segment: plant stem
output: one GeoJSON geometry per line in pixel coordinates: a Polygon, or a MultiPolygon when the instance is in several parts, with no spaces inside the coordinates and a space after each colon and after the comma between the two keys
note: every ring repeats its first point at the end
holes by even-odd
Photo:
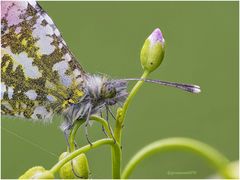
{"type": "Polygon", "coordinates": [[[75,122],[69,136],[69,147],[70,145],[69,150],[69,152],[71,152],[75,150],[75,145],[74,141],[75,139],[76,133],[78,129],[84,122],[84,120],[79,120],[75,121],[75,122]]]}
{"type": "MultiPolygon", "coordinates": [[[[139,80],[132,89],[123,106],[121,110],[120,108],[117,114],[117,120],[115,129],[114,134],[115,139],[121,144],[121,138],[122,128],[126,114],[128,107],[133,98],[136,94],[140,87],[143,85],[144,81],[140,80],[139,80]]],[[[149,74],[151,72],[147,71],[144,71],[143,76],[142,74],[141,79],[145,79],[149,74]]]]}
{"type": "MultiPolygon", "coordinates": [[[[139,80],[132,89],[124,104],[122,110],[123,108],[122,116],[123,116],[122,120],[122,124],[125,118],[126,113],[129,105],[133,98],[136,94],[142,85],[143,85],[144,81],[140,80],[139,80]]],[[[150,72],[148,71],[144,71],[144,72],[140,79],[144,79],[148,76],[150,72]]]]}
{"type": "Polygon", "coordinates": [[[225,169],[228,163],[229,163],[228,159],[219,152],[210,146],[204,143],[200,142],[199,141],[187,138],[167,138],[169,139],[165,139],[154,142],[146,146],[142,149],[129,161],[124,170],[121,177],[123,179],[127,179],[135,168],[141,161],[149,156],[159,152],[164,152],[172,150],[189,150],[207,159],[219,172],[222,176],[228,179],[232,178],[229,172],[225,169]]]}
{"type": "MultiPolygon", "coordinates": [[[[76,133],[79,128],[84,122],[84,120],[82,119],[80,120],[75,121],[75,122],[72,129],[70,133],[69,140],[70,148],[70,152],[74,151],[75,148],[74,143],[76,133]]],[[[105,119],[102,118],[94,115],[93,114],[90,118],[90,120],[91,120],[101,123],[107,132],[108,136],[111,137],[111,134],[109,130],[108,125],[105,119]]]]}
{"type": "MultiPolygon", "coordinates": [[[[82,119],[76,121],[75,122],[72,129],[71,129],[69,137],[69,143],[70,147],[69,148],[69,152],[71,152],[75,150],[75,146],[74,142],[76,134],[76,133],[79,128],[85,121],[82,119]]],[[[97,116],[94,116],[94,115],[90,117],[90,119],[98,122],[101,123],[106,130],[109,137],[111,137],[111,134],[109,130],[107,122],[104,119],[97,116]]]]}
{"type": "MultiPolygon", "coordinates": [[[[121,138],[122,128],[125,117],[127,110],[128,107],[131,101],[137,92],[144,82],[145,81],[138,81],[135,85],[131,91],[124,104],[122,108],[119,108],[117,114],[116,119],[116,123],[114,133],[114,137],[117,142],[116,144],[118,144],[118,147],[121,146],[121,138]]],[[[112,178],[115,179],[120,179],[121,169],[122,151],[116,151],[116,147],[113,146],[112,149],[112,178]]],[[[148,71],[145,71],[141,77],[141,79],[143,79],[147,77],[149,73],[148,71]]]]}
{"type": "Polygon", "coordinates": [[[120,168],[121,162],[122,152],[120,147],[118,143],[116,141],[115,143],[112,147],[111,149],[112,163],[112,179],[120,179],[121,175],[121,166],[120,168]]]}
{"type": "Polygon", "coordinates": [[[107,135],[110,137],[112,137],[111,133],[109,129],[108,124],[106,120],[98,116],[92,115],[90,118],[90,120],[93,120],[97,122],[101,123],[106,131],[107,135]]]}
{"type": "Polygon", "coordinates": [[[90,150],[101,146],[109,144],[108,145],[114,146],[114,140],[112,139],[106,138],[108,139],[102,139],[92,143],[92,146],[90,145],[89,144],[72,152],[69,154],[64,158],[54,165],[49,171],[53,174],[55,174],[64,164],[73,159],[82,153],[84,153],[90,150]]]}
{"type": "MultiPolygon", "coordinates": [[[[121,158],[121,150],[119,145],[116,141],[115,144],[113,144],[111,148],[112,156],[112,178],[115,179],[119,179],[120,177],[120,166],[121,162],[120,164],[121,158]]],[[[101,123],[105,129],[108,135],[108,136],[113,138],[108,126],[107,122],[104,119],[97,116],[91,116],[90,119],[93,120],[94,120],[101,123]]]]}

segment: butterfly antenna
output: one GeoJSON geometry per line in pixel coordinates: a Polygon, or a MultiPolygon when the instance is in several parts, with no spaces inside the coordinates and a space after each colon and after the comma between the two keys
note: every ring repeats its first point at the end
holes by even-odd
{"type": "Polygon", "coordinates": [[[135,78],[125,78],[127,79],[122,79],[120,80],[131,81],[141,81],[153,83],[166,86],[173,87],[186,91],[191,93],[195,93],[196,94],[201,92],[201,91],[200,87],[196,85],[180,83],[164,81],[160,80],[147,79],[135,78]]]}
{"type": "Polygon", "coordinates": [[[116,117],[115,116],[109,106],[108,110],[110,114],[113,118],[116,122],[116,117]]]}

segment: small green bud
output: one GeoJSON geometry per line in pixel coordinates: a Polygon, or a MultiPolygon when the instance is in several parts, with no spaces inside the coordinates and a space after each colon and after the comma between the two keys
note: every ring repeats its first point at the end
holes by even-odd
{"type": "Polygon", "coordinates": [[[165,48],[165,41],[161,32],[159,28],[158,28],[154,30],[150,36],[146,39],[141,51],[140,58],[143,69],[148,71],[151,72],[158,68],[162,61],[164,56],[165,48]]]}
{"type": "Polygon", "coordinates": [[[54,179],[54,175],[50,172],[46,170],[41,166],[35,166],[37,167],[33,167],[26,171],[23,175],[18,178],[20,179],[54,179]]]}
{"type": "MultiPolygon", "coordinates": [[[[89,176],[89,170],[88,161],[86,155],[83,153],[82,153],[71,161],[67,162],[59,171],[60,178],[71,179],[73,179],[80,177],[84,179],[87,179],[89,176]],[[75,173],[78,176],[78,177],[75,176],[75,173]],[[74,173],[73,171],[74,169],[74,173]]],[[[67,152],[65,152],[60,155],[59,160],[63,159],[65,157],[70,153],[67,152]]]]}
{"type": "Polygon", "coordinates": [[[88,179],[90,172],[88,164],[88,161],[86,156],[83,152],[82,154],[80,154],[77,158],[75,162],[76,163],[74,167],[75,169],[75,167],[79,170],[77,171],[79,175],[79,176],[85,179],[88,179]]]}
{"type": "MultiPolygon", "coordinates": [[[[71,161],[69,161],[60,168],[59,173],[60,178],[65,179],[75,179],[75,176],[72,170],[72,168],[71,161]]],[[[64,152],[60,155],[59,160],[61,160],[69,154],[68,152],[64,152]]]]}

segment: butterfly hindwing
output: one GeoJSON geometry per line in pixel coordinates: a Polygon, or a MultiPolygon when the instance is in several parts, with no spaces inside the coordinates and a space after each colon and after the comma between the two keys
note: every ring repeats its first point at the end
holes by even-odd
{"type": "Polygon", "coordinates": [[[72,103],[76,103],[83,94],[82,89],[84,78],[84,72],[80,65],[68,48],[59,31],[50,18],[35,1],[1,1],[1,50],[1,113],[3,114],[35,119],[50,119],[55,113],[64,111],[68,106],[68,100],[70,99],[72,103]]]}

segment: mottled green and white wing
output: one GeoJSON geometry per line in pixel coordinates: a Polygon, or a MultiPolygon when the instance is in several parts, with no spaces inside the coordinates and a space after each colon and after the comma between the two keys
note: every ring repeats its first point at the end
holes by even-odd
{"type": "Polygon", "coordinates": [[[34,119],[42,119],[47,120],[51,119],[54,114],[63,112],[72,103],[77,103],[82,96],[84,95],[82,89],[84,78],[84,72],[80,65],[68,48],[60,33],[49,16],[42,9],[35,1],[1,1],[1,114],[34,119]]]}

